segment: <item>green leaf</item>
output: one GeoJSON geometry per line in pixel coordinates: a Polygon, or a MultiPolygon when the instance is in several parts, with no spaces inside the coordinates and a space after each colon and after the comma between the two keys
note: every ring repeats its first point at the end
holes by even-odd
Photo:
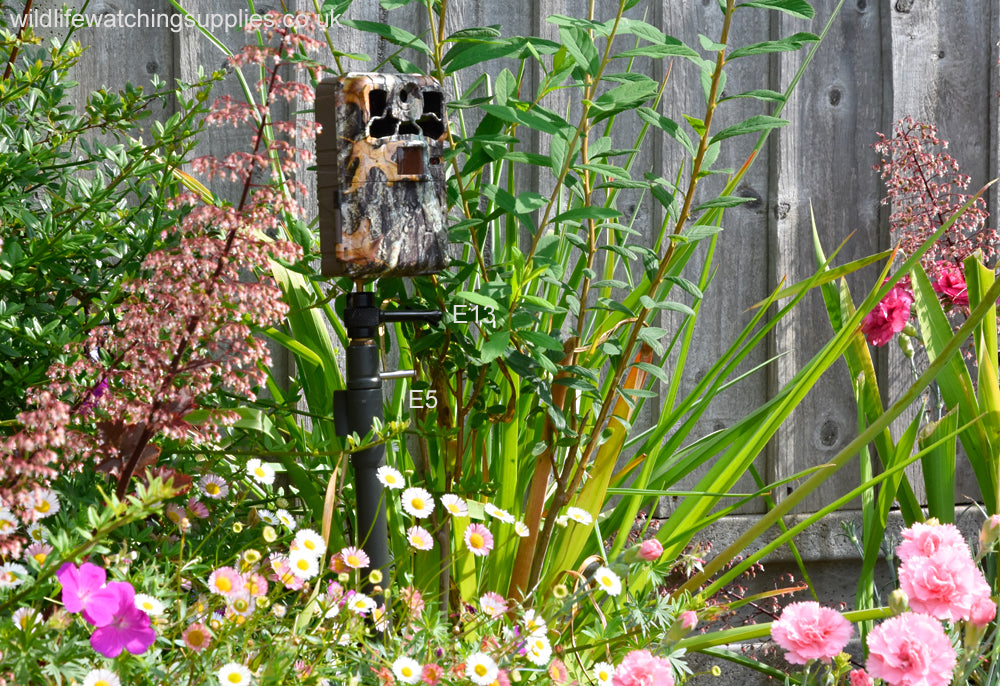
{"type": "Polygon", "coordinates": [[[444,42],[456,42],[470,40],[489,40],[494,38],[498,38],[502,35],[500,25],[492,25],[484,27],[473,27],[459,30],[449,35],[444,42]]]}
{"type": "Polygon", "coordinates": [[[806,43],[819,41],[819,37],[814,34],[805,32],[801,32],[775,41],[766,41],[736,49],[727,56],[727,62],[741,57],[771,53],[797,51],[806,43]]]}
{"type": "Polygon", "coordinates": [[[340,17],[350,6],[353,2],[353,0],[324,0],[321,6],[321,14],[325,17],[340,17]]]}
{"type": "Polygon", "coordinates": [[[658,89],[658,84],[650,78],[640,81],[627,83],[607,91],[591,104],[592,118],[595,123],[621,112],[639,107],[655,94],[658,89]]]}
{"type": "Polygon", "coordinates": [[[667,301],[657,302],[648,296],[644,295],[639,298],[645,308],[653,311],[657,310],[674,311],[691,316],[695,316],[695,312],[688,306],[677,302],[667,301]]]}
{"type": "Polygon", "coordinates": [[[694,212],[697,212],[713,208],[726,208],[738,206],[754,200],[756,198],[737,196],[720,196],[712,200],[705,202],[694,209],[694,212]]]}
{"type": "Polygon", "coordinates": [[[613,208],[602,207],[598,206],[589,206],[570,209],[557,215],[551,219],[552,223],[562,222],[594,220],[597,221],[617,218],[622,216],[621,212],[613,208]]]}
{"type": "Polygon", "coordinates": [[[476,41],[466,40],[458,42],[448,50],[442,59],[442,63],[452,72],[491,60],[516,56],[523,49],[523,42],[514,39],[508,40],[482,40],[476,41]]]}
{"type": "Polygon", "coordinates": [[[514,107],[489,104],[480,107],[483,111],[509,123],[521,125],[557,136],[561,132],[575,130],[563,118],[537,105],[527,110],[522,110],[514,107]]]}
{"type": "Polygon", "coordinates": [[[429,56],[432,52],[423,41],[413,34],[400,28],[377,22],[358,20],[341,19],[340,23],[351,28],[366,32],[375,34],[394,44],[404,47],[411,47],[429,56]]]}
{"type": "Polygon", "coordinates": [[[783,126],[789,123],[789,121],[766,115],[756,115],[716,133],[710,140],[714,143],[732,137],[771,129],[783,126]]]}
{"type": "Polygon", "coordinates": [[[739,98],[752,98],[769,102],[777,102],[782,103],[786,100],[784,94],[776,91],[765,89],[757,89],[718,99],[720,103],[729,100],[739,98]]]}
{"type": "Polygon", "coordinates": [[[805,19],[812,19],[814,16],[814,11],[810,4],[804,0],[749,0],[736,6],[737,8],[746,7],[752,7],[782,11],[795,17],[805,19]]]}
{"type": "Polygon", "coordinates": [[[665,132],[677,141],[693,157],[696,153],[695,148],[691,140],[683,129],[673,120],[661,115],[651,108],[645,107],[640,107],[637,111],[638,116],[644,121],[665,132]]]}
{"type": "Polygon", "coordinates": [[[545,206],[548,201],[547,198],[535,192],[526,191],[518,195],[515,201],[515,206],[514,210],[516,214],[522,214],[529,213],[541,207],[545,206]]]}
{"type": "Polygon", "coordinates": [[[509,347],[511,334],[510,330],[504,330],[493,333],[483,343],[481,351],[481,358],[484,363],[491,362],[504,354],[509,347]]]}
{"type": "Polygon", "coordinates": [[[564,45],[579,67],[591,75],[596,74],[600,66],[600,57],[591,37],[586,31],[580,28],[561,26],[559,30],[560,36],[564,45]]]}
{"type": "Polygon", "coordinates": [[[505,311],[506,309],[497,301],[490,297],[477,292],[464,291],[460,291],[453,294],[458,298],[476,305],[492,308],[497,311],[505,311]]]}
{"type": "Polygon", "coordinates": [[[726,48],[726,44],[716,42],[710,38],[702,34],[698,34],[699,41],[703,49],[710,52],[717,52],[726,48]]]}

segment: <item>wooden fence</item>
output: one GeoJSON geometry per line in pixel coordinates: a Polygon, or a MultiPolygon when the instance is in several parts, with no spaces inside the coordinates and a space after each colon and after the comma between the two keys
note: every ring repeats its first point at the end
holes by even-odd
{"type": "MultiPolygon", "coordinates": [[[[748,317],[747,309],[785,279],[792,283],[807,276],[815,266],[809,214],[811,204],[827,250],[854,234],[841,254],[844,262],[889,247],[888,210],[880,205],[884,187],[872,167],[878,160],[870,145],[900,117],[908,114],[935,124],[975,187],[998,174],[998,68],[996,44],[1000,38],[1000,6],[996,0],[848,0],[782,116],[791,123],[777,132],[737,192],[755,200],[727,212],[716,259],[720,269],[702,310],[693,369],[707,368],[748,317]]],[[[103,18],[104,25],[77,31],[74,37],[90,47],[76,70],[80,96],[94,89],[147,84],[154,73],[165,80],[194,81],[200,65],[210,70],[223,66],[224,54],[193,28],[145,27],[134,13],[176,15],[166,0],[93,0],[85,12],[103,18]]],[[[766,477],[775,479],[827,461],[856,434],[856,411],[845,365],[832,369],[779,435],[766,458],[766,477]]],[[[779,326],[769,354],[785,354],[775,364],[722,395],[703,418],[701,433],[725,427],[755,408],[791,378],[832,334],[818,294],[812,295],[779,326]]],[[[544,17],[554,14],[587,16],[587,2],[580,0],[527,0],[511,2],[451,0],[447,28],[500,25],[504,35],[558,35],[544,17]]],[[[690,45],[698,46],[698,35],[718,36],[722,17],[716,0],[664,0],[638,6],[646,20],[690,45]]],[[[816,16],[811,24],[776,12],[746,11],[734,27],[734,43],[745,44],[800,31],[820,32],[837,2],[814,0],[816,16]]],[[[805,51],[732,64],[727,88],[731,93],[759,87],[782,91],[805,56],[805,51]]],[[[691,65],[676,61],[670,76],[663,112],[675,119],[703,110],[702,87],[691,65]]],[[[418,35],[428,22],[421,2],[388,13],[376,0],[356,0],[347,17],[395,23],[418,35]]],[[[372,55],[373,62],[349,62],[350,69],[369,70],[396,49],[375,36],[333,27],[330,32],[338,50],[372,55]]],[[[197,152],[223,154],[245,147],[248,137],[234,128],[209,129],[197,152]]],[[[673,142],[656,138],[642,151],[647,162],[665,177],[677,172],[673,142]]],[[[908,370],[891,351],[879,353],[881,372],[889,395],[907,382],[908,370]]],[[[846,491],[858,472],[848,467],[807,502],[813,511],[846,491]]],[[[195,15],[237,13],[247,7],[236,0],[185,0],[184,6],[195,15]]],[[[753,100],[722,108],[718,128],[766,110],[753,100]]],[[[740,167],[750,150],[752,140],[735,139],[721,166],[740,167]]],[[[215,32],[231,49],[243,45],[247,38],[237,28],[215,32]]],[[[44,25],[43,12],[60,8],[62,1],[42,0],[34,2],[35,21],[44,25]]],[[[852,281],[856,299],[877,275],[870,269],[852,281]]],[[[660,224],[660,210],[651,203],[641,211],[652,226],[660,224]]],[[[957,498],[973,492],[968,474],[959,477],[957,498]]],[[[637,139],[626,123],[613,133],[620,142],[637,139]]],[[[613,3],[598,0],[596,17],[611,16],[613,3]]],[[[233,78],[216,92],[238,94],[233,78]]],[[[41,28],[38,33],[63,36],[66,30],[41,28]]],[[[3,3],[6,14],[19,13],[22,6],[3,3]]],[[[760,351],[747,366],[763,363],[767,351],[760,351]]],[[[649,75],[658,80],[665,65],[656,64],[649,75]]],[[[998,207],[995,187],[988,199],[990,210],[998,207]]],[[[296,0],[287,10],[306,9],[306,3],[296,0]]],[[[259,12],[278,8],[270,4],[256,7],[259,12]]]]}

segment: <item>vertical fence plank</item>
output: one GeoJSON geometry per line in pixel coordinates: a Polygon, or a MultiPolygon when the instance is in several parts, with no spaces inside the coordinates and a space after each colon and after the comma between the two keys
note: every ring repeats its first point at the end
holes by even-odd
{"type": "MultiPolygon", "coordinates": [[[[883,62],[882,47],[886,39],[885,4],[861,0],[848,0],[783,113],[791,123],[778,133],[774,193],[776,200],[772,254],[775,281],[784,278],[791,284],[809,276],[815,269],[809,210],[811,202],[826,251],[831,251],[852,232],[856,232],[836,260],[841,263],[873,253],[880,247],[879,202],[881,190],[877,176],[870,170],[875,159],[869,145],[883,121],[885,79],[890,65],[883,62]]],[[[840,361],[824,377],[779,433],[774,476],[786,476],[829,461],[856,433],[857,419],[849,375],[840,361]]],[[[818,291],[809,295],[780,325],[775,336],[776,352],[786,354],[775,366],[775,390],[785,385],[833,334],[818,291]]],[[[802,509],[816,511],[857,482],[857,466],[849,466],[812,495],[802,509]]],[[[789,82],[805,55],[790,52],[779,57],[781,87],[789,82]]],[[[876,274],[870,269],[850,281],[856,301],[872,285],[876,274]]],[[[829,18],[833,3],[814,3],[817,12],[811,29],[818,32],[829,18]]],[[[802,29],[802,22],[782,15],[777,20],[782,36],[802,29]]]]}
{"type": "MultiPolygon", "coordinates": [[[[735,338],[736,334],[754,314],[747,309],[766,296],[768,252],[767,232],[769,151],[765,148],[734,194],[754,198],[749,204],[725,210],[714,259],[718,272],[705,293],[689,357],[683,369],[679,367],[676,354],[671,363],[670,374],[682,374],[681,395],[690,391],[735,338]]],[[[715,54],[701,49],[699,34],[717,42],[721,34],[723,15],[715,1],[662,5],[662,30],[702,53],[706,59],[715,60],[715,54]]],[[[767,381],[765,372],[758,372],[715,398],[693,432],[691,440],[726,428],[766,401],[767,381]]],[[[661,112],[686,128],[683,116],[705,117],[705,98],[697,66],[685,60],[673,60],[661,112]]],[[[748,57],[726,65],[727,82],[722,95],[732,95],[750,90],[770,88],[766,57],[748,57]]],[[[767,12],[754,9],[738,13],[730,34],[730,49],[768,39],[770,30],[767,12]]],[[[671,138],[663,136],[658,152],[658,174],[673,182],[684,168],[676,203],[680,203],[688,185],[690,161],[685,162],[682,148],[671,138]]],[[[716,108],[711,131],[719,131],[750,116],[771,112],[766,104],[746,97],[723,103],[716,108]]],[[[747,160],[757,136],[743,136],[725,140],[715,169],[739,169],[747,160]]],[[[699,183],[695,205],[720,193],[729,175],[704,177],[699,183]]],[[[685,275],[696,283],[707,255],[707,240],[692,259],[685,275]]],[[[751,354],[736,376],[765,361],[767,350],[763,347],[751,354]]],[[[671,312],[662,325],[672,332],[684,324],[682,318],[671,312]]],[[[745,493],[757,490],[752,479],[746,476],[734,489],[745,493]]],[[[701,470],[678,486],[682,489],[692,487],[705,470],[701,470]]],[[[763,504],[757,501],[744,506],[742,512],[763,512],[763,504]]],[[[672,511],[675,498],[663,499],[661,513],[672,511]]],[[[765,473],[763,461],[758,461],[759,472],[765,473]]]]}

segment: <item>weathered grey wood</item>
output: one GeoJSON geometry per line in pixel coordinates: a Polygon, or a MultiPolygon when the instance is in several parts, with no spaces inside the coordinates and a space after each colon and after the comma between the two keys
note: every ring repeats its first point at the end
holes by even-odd
{"type": "MultiPolygon", "coordinates": [[[[887,3],[856,1],[847,3],[788,104],[783,116],[791,122],[777,136],[771,254],[774,284],[783,277],[791,284],[809,276],[815,269],[809,211],[810,201],[827,251],[831,251],[852,232],[857,232],[838,256],[838,264],[875,252],[884,242],[884,229],[879,223],[880,182],[871,169],[874,159],[869,143],[885,119],[885,89],[890,67],[883,54],[887,29],[887,3]]],[[[839,361],[823,378],[778,434],[773,476],[785,476],[828,462],[857,432],[855,404],[846,365],[839,361]]],[[[811,294],[778,327],[775,342],[777,353],[787,353],[775,366],[775,390],[785,385],[833,334],[819,292],[811,294]]],[[[815,511],[848,490],[849,484],[857,483],[857,463],[828,480],[808,500],[802,509],[815,511]]],[[[790,81],[804,57],[802,52],[783,54],[778,58],[782,88],[790,81]]],[[[857,301],[873,283],[873,270],[867,270],[849,281],[857,301]]],[[[776,19],[782,36],[804,29],[803,22],[782,15],[776,19]]],[[[816,3],[816,16],[810,29],[820,30],[830,15],[832,3],[816,3]]]]}
{"type": "MultiPolygon", "coordinates": [[[[910,116],[938,127],[940,138],[949,141],[948,151],[961,166],[961,172],[970,176],[969,192],[973,192],[996,174],[995,140],[996,125],[991,126],[991,114],[996,112],[997,104],[995,66],[996,3],[986,3],[981,6],[960,5],[946,10],[931,3],[916,2],[911,5],[897,3],[890,14],[893,92],[891,122],[910,116]]],[[[889,351],[888,380],[891,395],[896,396],[913,381],[909,366],[894,347],[889,351]]],[[[978,495],[978,487],[970,470],[966,468],[957,470],[955,502],[965,502],[978,495]]],[[[919,463],[907,471],[920,497],[924,493],[919,463]]]]}

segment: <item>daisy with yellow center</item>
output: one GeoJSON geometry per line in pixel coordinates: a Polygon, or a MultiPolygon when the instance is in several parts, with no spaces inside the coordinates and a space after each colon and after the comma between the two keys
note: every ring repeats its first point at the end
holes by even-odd
{"type": "Polygon", "coordinates": [[[31,507],[40,519],[55,515],[60,509],[60,504],[57,496],[55,492],[49,489],[43,489],[35,493],[31,501],[31,507]]]}
{"type": "Polygon", "coordinates": [[[515,518],[508,512],[490,503],[486,503],[484,506],[484,511],[490,516],[504,523],[511,524],[515,523],[515,518]]]}
{"type": "Polygon", "coordinates": [[[474,523],[466,528],[464,536],[464,541],[468,549],[476,556],[485,556],[493,549],[494,541],[492,534],[486,527],[478,523],[474,523]]]}
{"type": "Polygon", "coordinates": [[[273,468],[269,465],[257,458],[253,458],[247,461],[246,466],[247,472],[250,477],[262,485],[272,485],[275,479],[275,473],[273,468]]]}
{"type": "Polygon", "coordinates": [[[43,566],[48,556],[53,550],[52,546],[42,542],[34,542],[25,549],[25,560],[30,562],[34,561],[43,566]]]}
{"type": "Polygon", "coordinates": [[[433,500],[431,494],[424,489],[417,487],[406,488],[402,495],[402,505],[404,510],[412,516],[419,519],[427,517],[432,513],[433,507],[433,500]]]}
{"type": "Polygon", "coordinates": [[[212,640],[208,629],[204,624],[198,623],[193,623],[187,627],[182,634],[182,638],[186,646],[190,649],[196,652],[200,652],[206,649],[212,640]]]}
{"type": "Polygon", "coordinates": [[[318,558],[322,556],[326,551],[326,544],[321,535],[311,529],[301,529],[296,534],[291,545],[291,550],[301,550],[318,558]]]}
{"type": "Polygon", "coordinates": [[[569,507],[566,511],[566,516],[572,521],[582,525],[590,525],[593,521],[593,519],[589,512],[578,507],[569,507]]]}
{"type": "Polygon", "coordinates": [[[620,595],[622,588],[621,580],[617,575],[607,567],[601,566],[595,573],[594,578],[599,588],[603,589],[608,595],[615,596],[620,595]]]}
{"type": "Polygon", "coordinates": [[[221,595],[226,596],[234,595],[240,593],[244,590],[245,584],[241,575],[233,567],[221,567],[210,574],[207,584],[211,592],[221,595]]]}
{"type": "Polygon", "coordinates": [[[229,486],[224,479],[214,474],[206,474],[201,479],[199,483],[201,490],[206,497],[213,499],[223,499],[229,492],[229,486]]]}
{"type": "Polygon", "coordinates": [[[401,656],[396,659],[392,665],[392,669],[393,673],[399,681],[405,684],[415,684],[421,679],[422,666],[415,660],[409,657],[401,656]]]}
{"type": "Polygon", "coordinates": [[[147,594],[136,594],[134,597],[134,602],[137,608],[150,616],[157,616],[163,613],[164,609],[162,602],[155,598],[147,594]]]}
{"type": "Polygon", "coordinates": [[[453,516],[468,516],[468,507],[466,501],[459,496],[452,494],[446,494],[441,497],[441,502],[446,511],[453,516]]]}
{"type": "Polygon", "coordinates": [[[398,490],[403,488],[405,484],[402,474],[397,470],[384,464],[376,471],[376,477],[384,487],[393,490],[398,490]]]}
{"type": "Polygon", "coordinates": [[[365,615],[375,609],[376,605],[375,601],[367,595],[360,593],[355,593],[348,601],[347,606],[350,611],[360,615],[365,615]]]}
{"type": "Polygon", "coordinates": [[[366,567],[370,564],[370,559],[364,551],[356,547],[346,547],[340,553],[342,562],[348,567],[355,569],[362,569],[366,567]]]}
{"type": "Polygon", "coordinates": [[[612,686],[612,677],[614,670],[613,666],[606,662],[597,662],[593,668],[593,673],[594,677],[598,682],[599,686],[612,686]]]}
{"type": "Polygon", "coordinates": [[[407,530],[407,539],[411,547],[417,550],[426,551],[433,549],[433,540],[429,532],[421,526],[414,526],[407,530]]]}
{"type": "Polygon", "coordinates": [[[470,655],[466,661],[466,676],[479,686],[488,686],[496,680],[499,672],[498,668],[494,660],[489,656],[481,652],[470,655]]]}
{"type": "Polygon", "coordinates": [[[120,680],[115,673],[105,669],[96,669],[89,672],[85,677],[83,682],[83,686],[121,686],[120,680]]]}
{"type": "Polygon", "coordinates": [[[237,663],[229,663],[220,668],[217,674],[219,682],[224,686],[245,686],[252,683],[252,675],[249,669],[244,665],[237,663]]]}
{"type": "Polygon", "coordinates": [[[7,508],[0,508],[0,536],[11,534],[18,528],[19,524],[18,520],[14,514],[7,508]]]}
{"type": "Polygon", "coordinates": [[[288,559],[288,563],[291,571],[298,579],[307,580],[313,578],[319,573],[319,566],[317,558],[310,553],[299,549],[291,551],[288,559]]]}

